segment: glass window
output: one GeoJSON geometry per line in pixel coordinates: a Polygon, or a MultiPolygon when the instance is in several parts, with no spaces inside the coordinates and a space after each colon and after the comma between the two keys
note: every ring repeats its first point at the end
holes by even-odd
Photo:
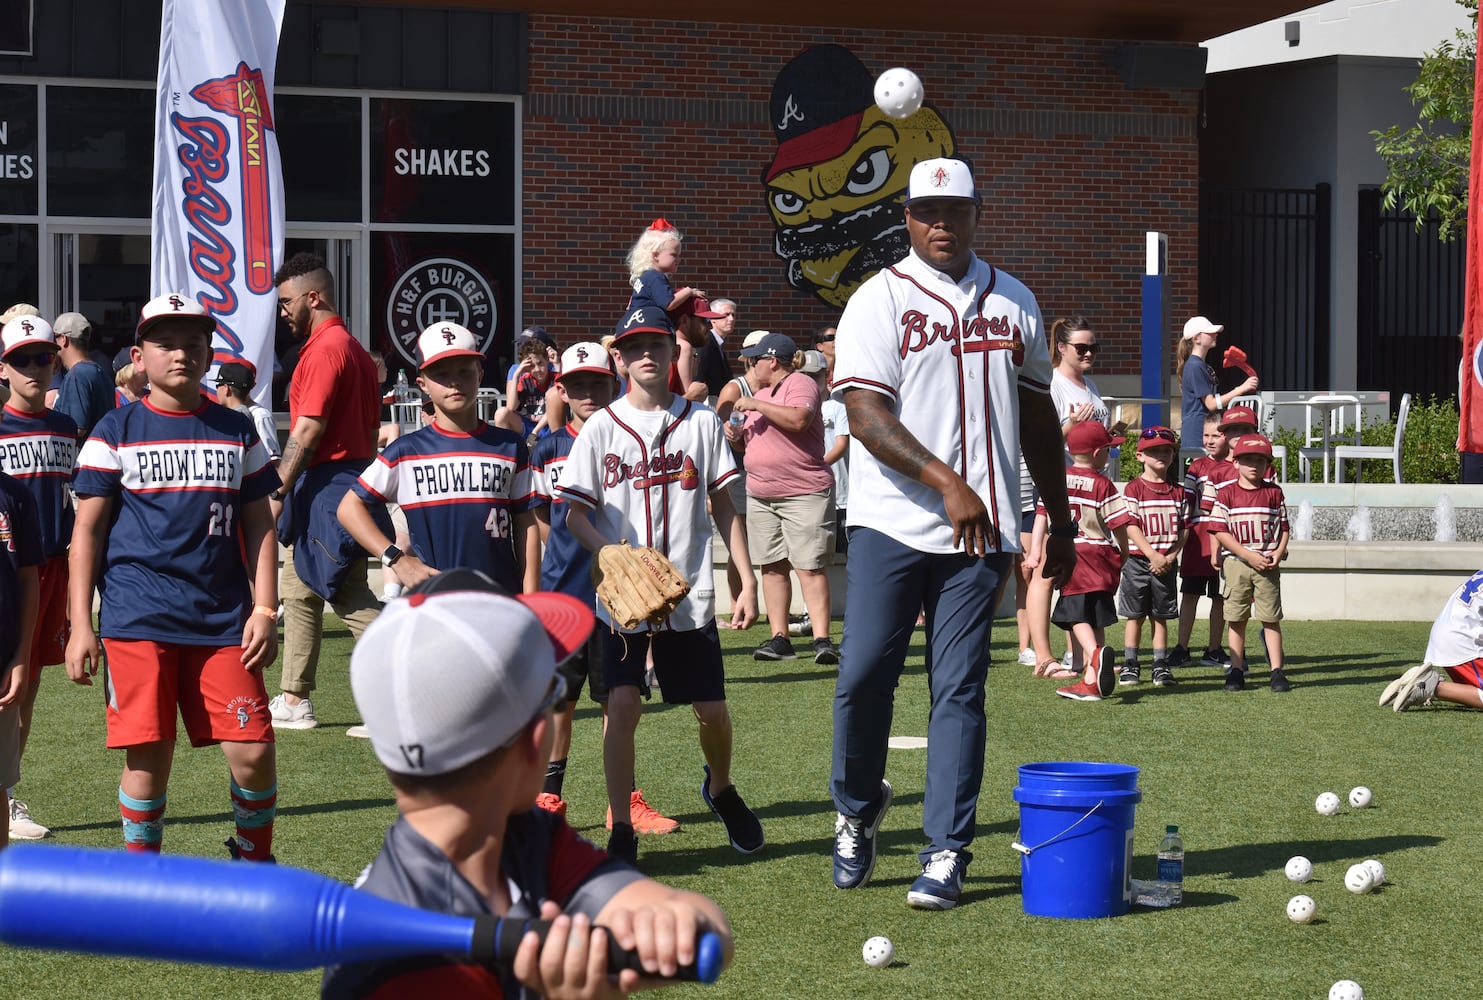
{"type": "Polygon", "coordinates": [[[371,265],[372,281],[371,310],[379,328],[371,332],[370,345],[384,352],[391,370],[404,365],[415,370],[416,339],[422,330],[440,321],[458,322],[472,331],[487,356],[484,384],[503,387],[504,367],[511,355],[515,267],[513,234],[479,234],[385,232],[373,234],[371,265]]]}
{"type": "Polygon", "coordinates": [[[278,94],[274,102],[274,120],[283,172],[286,219],[297,222],[318,221],[359,222],[361,217],[361,172],[360,99],[348,97],[323,97],[278,94]]]}
{"type": "Polygon", "coordinates": [[[150,215],[154,148],[154,91],[144,89],[53,86],[47,92],[49,212],[54,215],[149,219],[150,215]]]}
{"type": "Polygon", "coordinates": [[[0,224],[0,311],[13,304],[23,302],[40,304],[38,261],[38,227],[33,224],[0,224]]]}
{"type": "Polygon", "coordinates": [[[373,222],[487,225],[514,225],[514,105],[506,102],[376,99],[370,100],[371,218],[373,222]]]}
{"type": "Polygon", "coordinates": [[[0,85],[0,213],[16,215],[36,215],[39,210],[39,168],[37,156],[37,87],[22,85],[0,85]]]}

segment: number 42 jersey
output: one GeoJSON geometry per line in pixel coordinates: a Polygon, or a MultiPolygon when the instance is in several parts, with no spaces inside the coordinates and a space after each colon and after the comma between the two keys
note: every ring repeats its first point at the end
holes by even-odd
{"type": "Polygon", "coordinates": [[[111,410],[100,420],[79,453],[74,489],[78,496],[112,498],[99,587],[102,595],[99,635],[108,638],[218,647],[239,643],[252,600],[240,524],[243,505],[267,496],[281,483],[248,416],[210,401],[187,413],[159,410],[145,398],[137,404],[111,410]]]}

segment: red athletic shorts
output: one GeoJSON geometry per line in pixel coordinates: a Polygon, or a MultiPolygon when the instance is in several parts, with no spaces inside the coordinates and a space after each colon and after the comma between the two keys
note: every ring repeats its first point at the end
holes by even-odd
{"type": "Polygon", "coordinates": [[[69,635],[68,614],[68,557],[63,555],[45,561],[38,567],[39,583],[39,598],[36,628],[33,635],[29,668],[30,680],[34,683],[39,676],[41,666],[64,663],[66,643],[69,635]]]}
{"type": "Polygon", "coordinates": [[[1483,689],[1483,658],[1477,658],[1470,662],[1451,667],[1446,667],[1445,671],[1453,682],[1483,689]]]}
{"type": "Polygon", "coordinates": [[[176,739],[176,706],[193,747],[224,742],[269,743],[275,741],[262,674],[248,671],[241,662],[241,647],[211,647],[159,643],[143,640],[103,639],[107,659],[104,672],[107,703],[107,747],[121,748],[176,739]]]}

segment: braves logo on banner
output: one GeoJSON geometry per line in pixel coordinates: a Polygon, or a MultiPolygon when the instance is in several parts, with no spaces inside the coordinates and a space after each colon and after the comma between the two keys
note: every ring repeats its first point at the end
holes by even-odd
{"type": "MultiPolygon", "coordinates": [[[[241,4],[223,0],[163,0],[157,107],[152,296],[178,289],[188,291],[217,322],[214,361],[248,361],[259,371],[272,370],[272,338],[278,314],[272,277],[282,257],[284,207],[281,169],[271,108],[272,81],[285,0],[241,4]]],[[[254,394],[264,397],[272,386],[264,378],[254,394]]]]}
{"type": "MultiPolygon", "coordinates": [[[[487,355],[497,327],[498,311],[492,286],[478,270],[464,262],[450,257],[437,257],[423,260],[407,268],[394,283],[387,301],[387,324],[400,354],[416,367],[417,361],[416,344],[420,331],[439,323],[458,323],[474,333],[478,349],[487,355]]],[[[452,333],[445,331],[445,339],[450,344],[452,333]]]]}

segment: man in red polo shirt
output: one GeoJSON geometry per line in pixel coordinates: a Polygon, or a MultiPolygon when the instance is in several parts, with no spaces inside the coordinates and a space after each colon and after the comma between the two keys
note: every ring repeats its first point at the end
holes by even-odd
{"type": "MultiPolygon", "coordinates": [[[[375,455],[381,401],[374,363],[367,351],[349,334],[335,308],[333,279],[321,258],[303,252],[288,259],[275,275],[280,310],[297,338],[305,338],[289,389],[290,432],[277,470],[284,486],[271,497],[281,540],[290,547],[280,586],[285,618],[281,694],[270,702],[274,727],[305,730],[318,726],[310,696],[315,686],[325,603],[329,602],[357,639],[379,612],[380,604],[367,583],[367,557],[334,516],[342,496],[375,455]]],[[[393,546],[381,559],[388,566],[399,554],[393,546]]],[[[365,735],[352,726],[347,735],[365,735]]]]}

